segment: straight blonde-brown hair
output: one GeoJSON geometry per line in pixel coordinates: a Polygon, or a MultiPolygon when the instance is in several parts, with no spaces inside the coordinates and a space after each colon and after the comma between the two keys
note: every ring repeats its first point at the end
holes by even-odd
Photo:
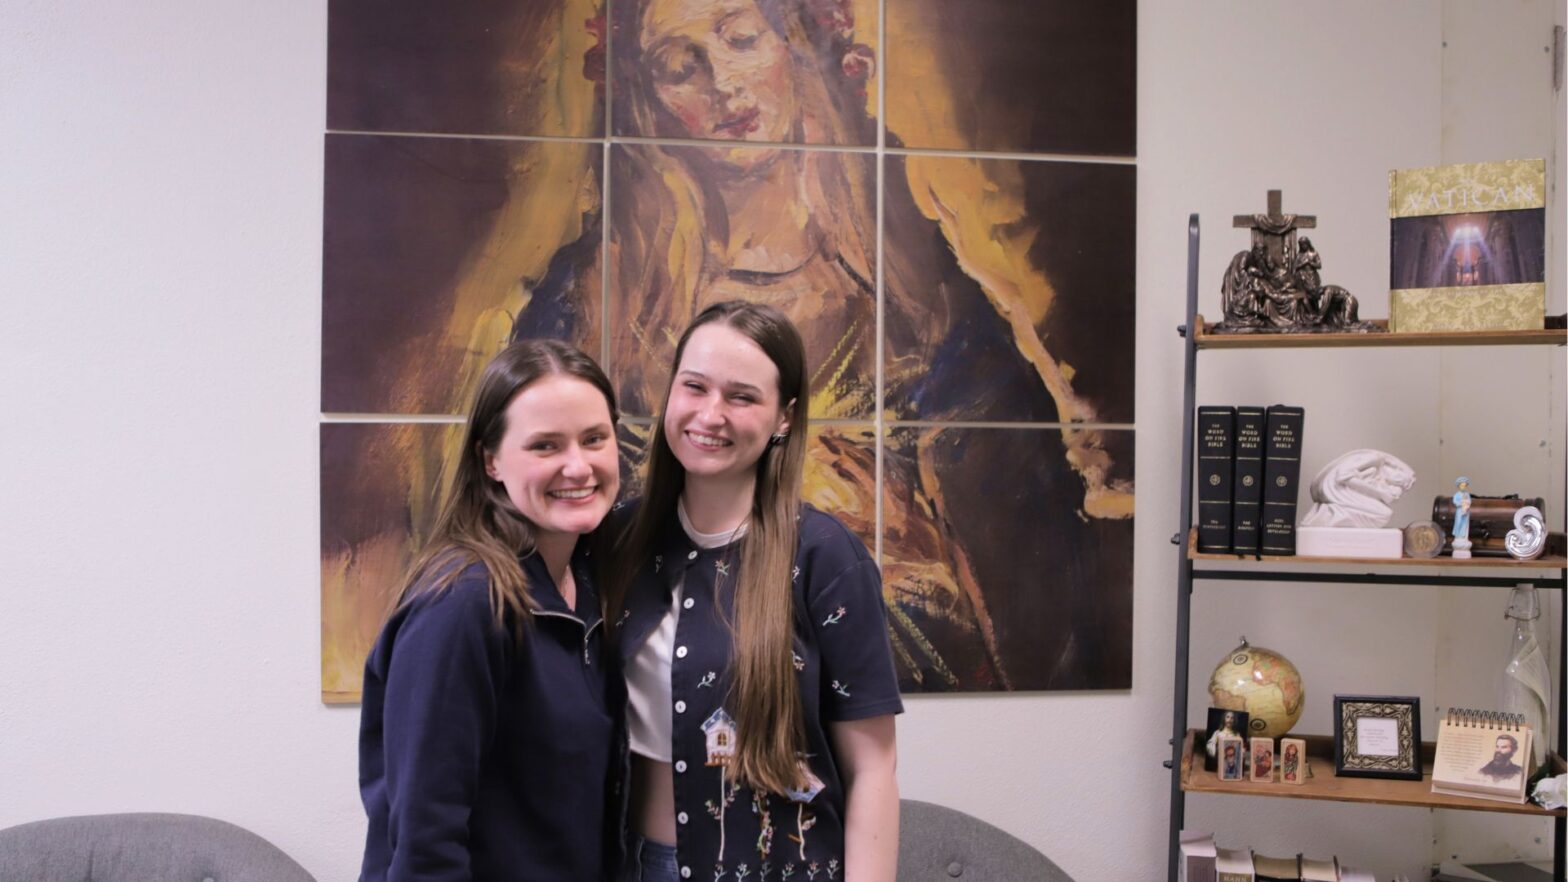
{"type": "Polygon", "coordinates": [[[499,628],[511,620],[515,637],[521,637],[527,617],[522,614],[535,608],[520,561],[536,549],[535,525],[516,509],[502,484],[486,474],[486,456],[496,451],[508,428],[506,412],[513,399],[531,384],[551,375],[565,375],[586,381],[604,395],[613,427],[618,418],[614,389],[604,373],[592,359],[567,342],[536,340],[510,344],[486,366],[478,385],[451,484],[431,536],[408,569],[393,609],[424,593],[445,590],[471,563],[481,563],[488,572],[491,607],[499,628]]]}
{"type": "MultiPolygon", "coordinates": [[[[675,370],[695,329],[711,323],[722,323],[754,341],[778,368],[780,403],[788,408],[789,431],[782,441],[769,443],[757,464],[757,480],[745,534],[741,540],[731,631],[733,647],[728,703],[737,723],[737,744],[726,775],[733,781],[759,792],[781,793],[801,787],[800,758],[806,747],[799,688],[793,665],[794,610],[792,575],[799,534],[800,495],[806,448],[809,388],[803,343],[797,329],[781,311],[769,306],[730,300],[707,307],[689,325],[676,345],[675,370]]],[[[663,433],[663,423],[669,400],[668,387],[653,430],[643,500],[617,552],[621,572],[612,584],[612,610],[624,607],[624,595],[638,571],[651,560],[659,536],[675,521],[686,474],[663,433]]]]}

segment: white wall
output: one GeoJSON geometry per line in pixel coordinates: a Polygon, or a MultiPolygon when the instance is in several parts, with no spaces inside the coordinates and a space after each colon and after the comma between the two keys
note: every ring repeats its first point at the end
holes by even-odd
{"type": "MultiPolygon", "coordinates": [[[[321,190],[326,38],[324,3],[163,0],[123,7],[75,2],[11,4],[0,22],[0,379],[4,576],[0,578],[0,826],[54,815],[131,810],[190,811],[229,819],[271,838],[325,882],[354,878],[363,826],[355,785],[356,708],[323,708],[318,695],[317,455],[321,190]]],[[[1203,307],[1215,313],[1223,263],[1246,242],[1228,217],[1262,208],[1265,189],[1283,188],[1286,209],[1317,214],[1325,279],[1358,293],[1366,316],[1387,315],[1386,169],[1496,156],[1541,135],[1506,116],[1472,117],[1451,98],[1491,68],[1480,55],[1443,56],[1455,2],[1244,4],[1209,1],[1140,4],[1138,484],[1134,685],[1131,692],[994,697],[914,697],[900,725],[903,793],[963,808],[1036,844],[1082,881],[1155,878],[1163,874],[1174,605],[1173,578],[1180,415],[1180,340],[1187,213],[1204,216],[1203,307]]],[[[1291,655],[1307,676],[1309,703],[1301,730],[1325,733],[1334,692],[1392,692],[1448,704],[1438,659],[1492,661],[1503,634],[1498,598],[1431,601],[1429,591],[1228,585],[1199,589],[1193,638],[1195,709],[1210,665],[1241,634],[1291,655]]],[[[1434,351],[1398,354],[1205,355],[1203,401],[1306,404],[1306,472],[1351,446],[1379,446],[1404,456],[1424,479],[1395,516],[1414,520],[1453,469],[1487,467],[1439,449],[1477,436],[1438,401],[1472,369],[1434,351]]],[[[1416,873],[1431,859],[1438,826],[1426,811],[1195,796],[1188,822],[1269,852],[1335,853],[1379,871],[1416,873]]],[[[1561,425],[1562,351],[1532,357],[1556,372],[1558,409],[1544,421],[1539,397],[1500,390],[1477,412],[1532,417],[1521,439],[1561,425]]],[[[1471,29],[1536,19],[1542,2],[1493,3],[1471,29]]],[[[1555,440],[1527,455],[1553,465],[1560,488],[1562,449],[1555,440]]]]}

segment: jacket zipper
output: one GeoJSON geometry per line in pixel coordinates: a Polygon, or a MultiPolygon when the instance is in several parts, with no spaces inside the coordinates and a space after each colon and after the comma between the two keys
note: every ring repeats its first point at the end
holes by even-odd
{"type": "Polygon", "coordinates": [[[589,645],[593,632],[603,624],[602,619],[597,620],[590,626],[578,617],[564,613],[546,610],[535,610],[532,615],[538,616],[559,618],[574,622],[584,629],[582,644],[582,650],[583,662],[585,666],[591,666],[591,660],[589,650],[589,645]]]}

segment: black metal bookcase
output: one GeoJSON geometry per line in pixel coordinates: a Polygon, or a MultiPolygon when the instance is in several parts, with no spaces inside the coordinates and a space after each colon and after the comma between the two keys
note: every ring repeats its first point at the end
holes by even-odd
{"type": "MultiPolygon", "coordinates": [[[[1568,561],[1555,557],[1524,563],[1495,559],[1421,561],[1418,565],[1454,570],[1454,575],[1415,575],[1373,571],[1358,573],[1324,572],[1308,559],[1255,558],[1227,555],[1199,555],[1192,552],[1195,409],[1197,356],[1201,349],[1315,347],[1526,345],[1568,345],[1568,333],[1563,330],[1391,335],[1340,334],[1219,336],[1210,334],[1198,313],[1199,217],[1189,216],[1186,323],[1177,329],[1184,339],[1183,425],[1180,469],[1179,532],[1171,538],[1177,549],[1174,699],[1170,768],[1169,881],[1176,882],[1180,854],[1179,835],[1184,826],[1187,764],[1194,761],[1188,722],[1191,594],[1195,583],[1218,580],[1510,588],[1525,583],[1560,591],[1568,586],[1568,561]],[[1196,569],[1195,559],[1231,560],[1248,564],[1236,569],[1196,569]],[[1504,577],[1461,574],[1478,571],[1508,572],[1504,577]]],[[[1559,604],[1556,758],[1568,754],[1568,650],[1568,598],[1559,604]]],[[[1563,811],[1548,812],[1532,805],[1499,807],[1497,803],[1471,799],[1481,809],[1554,817],[1554,879],[1565,880],[1565,857],[1568,853],[1568,818],[1563,811]]],[[[1427,778],[1394,798],[1316,797],[1432,808],[1465,808],[1452,800],[1427,802],[1421,796],[1431,788],[1427,778]]],[[[1280,797],[1278,793],[1252,792],[1240,787],[1224,792],[1261,798],[1280,797]]],[[[1365,561],[1368,568],[1399,569],[1401,561],[1365,561]]]]}

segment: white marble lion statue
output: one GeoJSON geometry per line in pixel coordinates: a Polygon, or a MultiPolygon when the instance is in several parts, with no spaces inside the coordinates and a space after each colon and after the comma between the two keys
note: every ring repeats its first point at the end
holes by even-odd
{"type": "Polygon", "coordinates": [[[1413,486],[1416,477],[1410,466],[1391,454],[1373,449],[1358,449],[1347,452],[1328,463],[1313,480],[1310,491],[1314,503],[1300,522],[1302,526],[1321,527],[1357,527],[1380,528],[1388,524],[1393,514],[1390,504],[1413,486]]]}

